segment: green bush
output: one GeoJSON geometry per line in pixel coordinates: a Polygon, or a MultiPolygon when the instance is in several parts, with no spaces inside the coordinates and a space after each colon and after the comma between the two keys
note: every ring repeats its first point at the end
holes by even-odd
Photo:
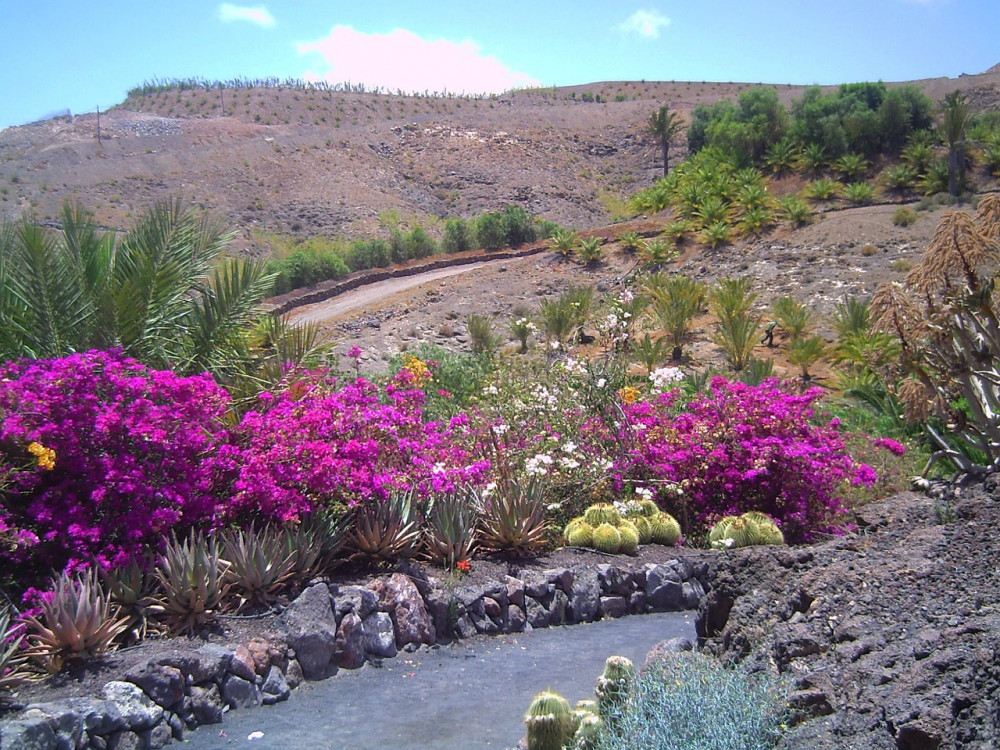
{"type": "Polygon", "coordinates": [[[441,250],[445,253],[459,253],[473,249],[474,239],[473,233],[465,220],[458,218],[452,218],[445,221],[443,236],[441,242],[441,250]]]}
{"type": "Polygon", "coordinates": [[[774,747],[779,739],[786,710],[784,685],[763,673],[751,674],[739,667],[727,667],[710,657],[695,653],[681,652],[657,662],[639,676],[612,722],[606,722],[592,741],[594,750],[764,750],[774,747]]]}
{"type": "Polygon", "coordinates": [[[895,226],[906,227],[910,226],[918,220],[919,216],[914,210],[905,206],[900,207],[893,213],[892,222],[895,226]]]}
{"type": "MultiPolygon", "coordinates": [[[[432,380],[425,390],[427,398],[424,414],[431,419],[445,419],[464,411],[483,390],[485,380],[494,368],[488,356],[449,351],[431,344],[422,344],[406,352],[429,364],[432,380]]],[[[402,367],[404,354],[398,354],[391,359],[389,366],[391,372],[396,372],[402,367]]]]}
{"type": "Polygon", "coordinates": [[[294,289],[341,277],[349,273],[349,269],[342,255],[335,250],[323,250],[307,243],[283,257],[273,259],[268,262],[268,272],[276,274],[274,285],[274,294],[284,294],[294,289]]]}
{"type": "Polygon", "coordinates": [[[478,247],[488,250],[500,249],[507,245],[503,214],[493,212],[480,215],[475,222],[475,234],[478,247]]]}

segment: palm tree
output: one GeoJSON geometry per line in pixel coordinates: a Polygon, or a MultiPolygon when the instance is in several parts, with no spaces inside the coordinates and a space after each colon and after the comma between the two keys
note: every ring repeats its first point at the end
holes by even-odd
{"type": "Polygon", "coordinates": [[[945,96],[941,104],[942,116],[938,128],[941,137],[948,146],[949,150],[948,161],[948,190],[951,195],[958,196],[961,188],[964,175],[965,145],[965,138],[966,128],[970,116],[967,99],[962,93],[957,90],[945,96]]]}
{"type": "Polygon", "coordinates": [[[669,148],[671,139],[678,133],[682,126],[680,119],[676,113],[670,112],[668,106],[664,105],[650,116],[648,124],[648,132],[658,140],[662,149],[664,178],[668,174],[669,162],[669,148]]]}
{"type": "MultiPolygon", "coordinates": [[[[113,233],[99,233],[91,215],[77,207],[65,206],[61,233],[49,232],[30,219],[0,228],[0,358],[52,357],[93,348],[117,348],[148,365],[188,373],[207,371],[226,382],[261,365],[261,355],[254,352],[249,330],[265,316],[260,305],[272,288],[274,278],[260,261],[247,259],[220,261],[220,256],[234,235],[175,201],[154,205],[120,241],[113,233]]],[[[302,346],[291,346],[288,351],[301,352],[302,346]]]]}

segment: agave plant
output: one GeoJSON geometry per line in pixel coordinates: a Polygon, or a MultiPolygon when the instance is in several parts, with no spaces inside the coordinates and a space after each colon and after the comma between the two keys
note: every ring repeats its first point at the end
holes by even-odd
{"type": "Polygon", "coordinates": [[[335,516],[326,512],[318,512],[294,525],[286,526],[283,531],[285,550],[292,555],[291,572],[291,579],[300,583],[310,580],[333,566],[337,552],[344,546],[349,526],[349,517],[345,515],[335,516]]]}
{"type": "Polygon", "coordinates": [[[829,178],[821,178],[815,180],[807,185],[804,191],[806,197],[810,199],[823,201],[830,200],[838,196],[841,192],[841,187],[839,183],[829,178]]]}
{"type": "Polygon", "coordinates": [[[908,164],[896,164],[888,167],[880,174],[879,179],[885,188],[893,191],[900,192],[910,189],[915,183],[918,177],[918,173],[913,167],[908,164]]]}
{"type": "Polygon", "coordinates": [[[123,641],[125,645],[132,645],[145,639],[149,630],[149,621],[148,616],[149,607],[155,603],[153,596],[156,580],[153,572],[154,562],[151,557],[139,559],[132,559],[127,563],[101,572],[101,577],[114,603],[119,606],[127,619],[123,641]]]}
{"type": "Polygon", "coordinates": [[[747,366],[752,358],[753,350],[757,343],[760,316],[746,312],[740,313],[719,319],[712,337],[713,342],[722,348],[727,360],[734,371],[739,372],[747,366]]]}
{"type": "Polygon", "coordinates": [[[421,540],[417,499],[413,489],[406,491],[394,491],[385,501],[374,501],[357,509],[353,519],[353,527],[347,536],[347,545],[354,553],[352,557],[366,558],[377,561],[385,561],[413,556],[417,553],[421,540]]]}
{"type": "Polygon", "coordinates": [[[3,698],[3,692],[12,690],[26,680],[23,670],[27,658],[22,647],[24,639],[23,628],[17,625],[12,626],[9,608],[5,607],[0,610],[0,702],[3,698]]]}
{"type": "Polygon", "coordinates": [[[813,314],[802,302],[788,295],[784,295],[773,300],[771,307],[774,316],[791,339],[796,340],[806,332],[812,324],[813,314]]]}
{"type": "Polygon", "coordinates": [[[564,228],[560,228],[555,231],[550,239],[550,244],[553,250],[564,258],[568,258],[572,256],[575,247],[577,243],[577,236],[575,232],[564,228]]]}
{"type": "Polygon", "coordinates": [[[642,241],[638,233],[633,231],[629,231],[619,236],[618,239],[619,244],[622,250],[627,253],[632,253],[638,250],[641,245],[642,241]]]}
{"type": "Polygon", "coordinates": [[[677,257],[677,250],[673,244],[661,238],[654,238],[643,243],[640,249],[640,261],[645,266],[656,268],[663,264],[670,262],[677,257]]]}
{"type": "Polygon", "coordinates": [[[875,186],[867,182],[854,182],[847,185],[844,189],[844,196],[852,203],[856,205],[866,205],[871,203],[875,200],[876,191],[875,186]]]}
{"type": "Polygon", "coordinates": [[[791,341],[788,347],[788,357],[790,362],[800,368],[802,380],[807,382],[811,377],[809,370],[812,366],[825,357],[826,351],[826,343],[821,336],[815,335],[808,338],[798,338],[791,341]]]}
{"type": "Polygon", "coordinates": [[[221,535],[222,554],[228,565],[225,581],[239,594],[238,611],[246,607],[259,607],[270,606],[287,586],[293,575],[294,554],[286,548],[284,532],[268,527],[259,530],[252,526],[248,529],[229,529],[221,535]]]}
{"type": "Polygon", "coordinates": [[[796,228],[803,226],[810,221],[813,214],[812,210],[805,201],[796,196],[784,196],[777,200],[778,208],[778,214],[783,221],[786,221],[796,228]]]}
{"type": "Polygon", "coordinates": [[[491,315],[470,314],[466,320],[472,351],[476,354],[492,354],[501,342],[499,338],[494,332],[494,322],[491,315]]]}
{"type": "Polygon", "coordinates": [[[41,598],[41,619],[29,615],[24,618],[30,632],[31,655],[50,673],[55,674],[67,665],[71,666],[100,656],[110,649],[115,639],[128,626],[128,618],[120,616],[120,609],[113,605],[110,597],[103,589],[96,573],[92,571],[74,576],[63,572],[56,578],[51,591],[41,598]]]}
{"type": "Polygon", "coordinates": [[[499,483],[496,491],[487,497],[480,496],[479,501],[481,515],[480,532],[483,545],[493,549],[505,550],[520,554],[529,554],[547,545],[547,524],[542,482],[536,477],[532,477],[526,484],[512,477],[507,477],[499,483]]]}
{"type": "Polygon", "coordinates": [[[180,540],[174,535],[167,543],[165,550],[156,567],[156,575],[161,587],[161,593],[154,611],[162,615],[172,631],[193,633],[195,628],[213,621],[228,591],[227,572],[230,564],[222,558],[217,541],[193,530],[186,539],[180,540]]]}
{"type": "Polygon", "coordinates": [[[863,175],[868,168],[869,164],[863,155],[855,153],[848,153],[841,156],[833,162],[832,167],[844,180],[855,180],[863,175]]]}
{"type": "Polygon", "coordinates": [[[432,498],[426,513],[424,537],[424,552],[430,561],[452,571],[458,563],[468,560],[477,543],[477,524],[479,516],[476,506],[476,494],[471,488],[461,488],[451,492],[439,494],[432,498]]]}
{"type": "Polygon", "coordinates": [[[672,348],[670,340],[666,338],[653,339],[647,331],[642,338],[633,340],[632,347],[633,352],[646,369],[648,374],[653,372],[668,355],[672,348]]]}
{"type": "Polygon", "coordinates": [[[713,249],[730,241],[732,233],[729,224],[722,221],[718,221],[704,227],[700,233],[699,238],[702,243],[713,249]]]}

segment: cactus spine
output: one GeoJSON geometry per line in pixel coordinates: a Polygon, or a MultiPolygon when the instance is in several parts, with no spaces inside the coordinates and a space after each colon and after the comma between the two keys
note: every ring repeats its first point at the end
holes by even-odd
{"type": "Polygon", "coordinates": [[[585,547],[593,546],[593,538],[594,528],[585,522],[574,525],[571,529],[567,526],[566,541],[570,546],[585,547]]]}
{"type": "Polygon", "coordinates": [[[625,657],[619,656],[611,656],[606,661],[604,672],[598,679],[595,690],[598,701],[599,714],[605,722],[611,722],[615,720],[630,690],[636,674],[632,661],[625,657]]]}
{"type": "Polygon", "coordinates": [[[633,555],[637,553],[639,544],[639,534],[635,525],[625,520],[618,529],[620,538],[619,552],[626,554],[633,555]]]}
{"type": "Polygon", "coordinates": [[[528,750],[559,750],[569,743],[576,729],[576,720],[567,700],[557,693],[547,690],[535,696],[524,718],[527,731],[528,750]]]}
{"type": "Polygon", "coordinates": [[[681,535],[680,525],[674,517],[667,513],[661,512],[652,520],[652,534],[651,541],[655,543],[670,546],[674,546],[679,542],[681,535]]]}
{"type": "Polygon", "coordinates": [[[584,517],[587,523],[596,528],[598,526],[602,524],[610,524],[616,527],[622,520],[621,515],[617,509],[611,503],[597,503],[587,508],[584,517]]]}

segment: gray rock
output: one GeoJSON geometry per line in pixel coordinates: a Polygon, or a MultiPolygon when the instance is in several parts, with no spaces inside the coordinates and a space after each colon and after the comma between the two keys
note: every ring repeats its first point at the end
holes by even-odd
{"type": "Polygon", "coordinates": [[[167,712],[164,721],[171,731],[174,740],[184,741],[185,731],[185,726],[183,721],[178,714],[171,712],[167,712]]]}
{"type": "Polygon", "coordinates": [[[629,613],[629,603],[628,599],[622,596],[605,596],[600,598],[600,611],[603,617],[611,619],[619,618],[629,613]]]}
{"type": "Polygon", "coordinates": [[[370,655],[380,658],[390,658],[395,656],[397,652],[395,641],[395,636],[392,621],[388,613],[376,612],[364,620],[362,625],[366,652],[370,655]]]}
{"type": "Polygon", "coordinates": [[[545,577],[548,582],[556,586],[556,588],[567,594],[572,590],[574,579],[574,574],[571,570],[564,568],[555,568],[541,571],[541,575],[545,577]]]}
{"type": "Polygon", "coordinates": [[[607,563],[597,566],[596,572],[601,586],[601,592],[603,596],[629,596],[634,589],[634,577],[632,573],[607,563]]]}
{"type": "Polygon", "coordinates": [[[295,689],[303,682],[304,678],[300,665],[296,659],[290,659],[287,667],[285,671],[285,678],[291,688],[295,689]]]}
{"type": "Polygon", "coordinates": [[[683,591],[680,577],[675,568],[667,565],[656,565],[647,569],[645,592],[648,604],[655,611],[673,611],[681,609],[683,604],[683,591]]]}
{"type": "Polygon", "coordinates": [[[467,613],[460,616],[457,620],[455,624],[454,630],[457,637],[463,639],[472,637],[478,634],[479,632],[469,613],[467,613]]]}
{"type": "Polygon", "coordinates": [[[182,717],[189,728],[193,728],[202,725],[220,723],[223,719],[223,702],[218,688],[214,683],[206,686],[195,686],[190,689],[190,695],[185,699],[182,717]]]}
{"type": "Polygon", "coordinates": [[[682,585],[682,596],[683,604],[685,609],[697,609],[701,600],[704,596],[705,592],[700,582],[696,579],[685,581],[682,585]]]}
{"type": "Polygon", "coordinates": [[[488,635],[497,635],[501,630],[500,626],[491,618],[484,614],[480,615],[470,611],[467,615],[476,629],[477,633],[488,635]]]}
{"type": "Polygon", "coordinates": [[[676,637],[656,643],[647,654],[644,668],[647,668],[660,661],[669,659],[672,654],[683,652],[692,651],[694,647],[693,644],[689,639],[681,637],[676,637]]]}
{"type": "Polygon", "coordinates": [[[525,586],[523,580],[507,575],[505,581],[508,601],[510,605],[514,605],[523,608],[525,599],[525,586]]]}
{"type": "Polygon", "coordinates": [[[29,705],[19,719],[24,720],[42,718],[49,724],[56,736],[56,747],[60,750],[75,750],[84,732],[84,725],[82,716],[67,704],[62,702],[48,702],[29,705]]]}
{"type": "Polygon", "coordinates": [[[124,677],[125,681],[136,684],[154,702],[164,708],[171,709],[182,701],[184,696],[185,682],[184,676],[178,668],[170,666],[155,664],[149,664],[142,669],[129,671],[124,677]]]}
{"type": "Polygon", "coordinates": [[[85,730],[92,735],[107,735],[117,730],[124,729],[126,724],[117,705],[109,701],[92,698],[68,698],[66,703],[82,717],[85,730]]]}
{"type": "Polygon", "coordinates": [[[514,633],[523,632],[526,624],[526,615],[524,609],[520,606],[516,605],[512,603],[508,608],[507,627],[507,632],[514,633]]]}
{"type": "Polygon", "coordinates": [[[139,733],[131,731],[124,731],[114,736],[109,746],[115,750],[146,750],[147,746],[147,740],[139,733]]]}
{"type": "Polygon", "coordinates": [[[46,720],[40,717],[21,720],[0,722],[0,747],[13,750],[55,750],[59,747],[56,733],[46,720]]]}
{"type": "Polygon", "coordinates": [[[171,727],[165,721],[158,724],[151,729],[139,734],[145,745],[152,750],[157,750],[171,743],[173,739],[173,733],[171,727]]]}
{"type": "Polygon", "coordinates": [[[152,728],[163,718],[164,709],[156,704],[135,684],[122,681],[111,681],[104,686],[103,693],[105,699],[117,705],[122,717],[129,729],[139,731],[152,728]]]}
{"type": "Polygon", "coordinates": [[[576,623],[592,622],[597,618],[600,607],[601,587],[597,573],[590,571],[582,570],[576,572],[572,592],[569,598],[568,616],[571,622],[576,623]]]}
{"type": "Polygon", "coordinates": [[[248,708],[260,705],[261,701],[260,689],[255,683],[230,673],[223,679],[221,687],[221,695],[223,702],[233,708],[248,708]]]}
{"type": "Polygon", "coordinates": [[[265,677],[261,690],[261,694],[264,705],[269,705],[287,700],[289,698],[291,691],[281,670],[274,666],[272,666],[265,677]]]}
{"type": "Polygon", "coordinates": [[[360,668],[365,662],[365,638],[361,619],[355,612],[347,612],[341,621],[336,634],[336,661],[339,668],[352,669],[360,668]]]}
{"type": "Polygon", "coordinates": [[[336,622],[332,604],[333,600],[326,585],[310,586],[295,599],[281,616],[281,621],[286,630],[288,643],[295,653],[305,679],[316,680],[328,677],[337,668],[331,663],[336,647],[336,622]]]}
{"type": "Polygon", "coordinates": [[[396,572],[387,579],[378,579],[371,584],[370,588],[378,596],[381,608],[389,614],[393,624],[397,648],[402,648],[409,644],[432,644],[436,642],[436,633],[419,591],[409,578],[396,572]]]}
{"type": "Polygon", "coordinates": [[[536,628],[545,628],[549,626],[551,618],[548,610],[538,601],[534,598],[530,596],[526,598],[526,618],[531,627],[536,628]]]}
{"type": "Polygon", "coordinates": [[[635,591],[629,598],[629,612],[633,614],[642,614],[646,612],[648,603],[646,594],[642,591],[635,591]]]}
{"type": "Polygon", "coordinates": [[[556,586],[541,575],[533,572],[525,576],[523,590],[525,595],[541,602],[550,602],[556,586]]]}
{"type": "Polygon", "coordinates": [[[551,606],[549,610],[549,625],[561,625],[568,621],[566,616],[569,603],[568,595],[558,588],[554,594],[551,606]]]}
{"type": "Polygon", "coordinates": [[[332,590],[336,605],[336,615],[339,622],[346,613],[354,612],[362,621],[378,609],[378,598],[374,592],[367,588],[358,586],[333,586],[332,590]]]}
{"type": "Polygon", "coordinates": [[[425,606],[435,629],[438,640],[447,639],[453,635],[452,620],[453,607],[454,599],[442,589],[432,588],[424,597],[425,606]]]}

